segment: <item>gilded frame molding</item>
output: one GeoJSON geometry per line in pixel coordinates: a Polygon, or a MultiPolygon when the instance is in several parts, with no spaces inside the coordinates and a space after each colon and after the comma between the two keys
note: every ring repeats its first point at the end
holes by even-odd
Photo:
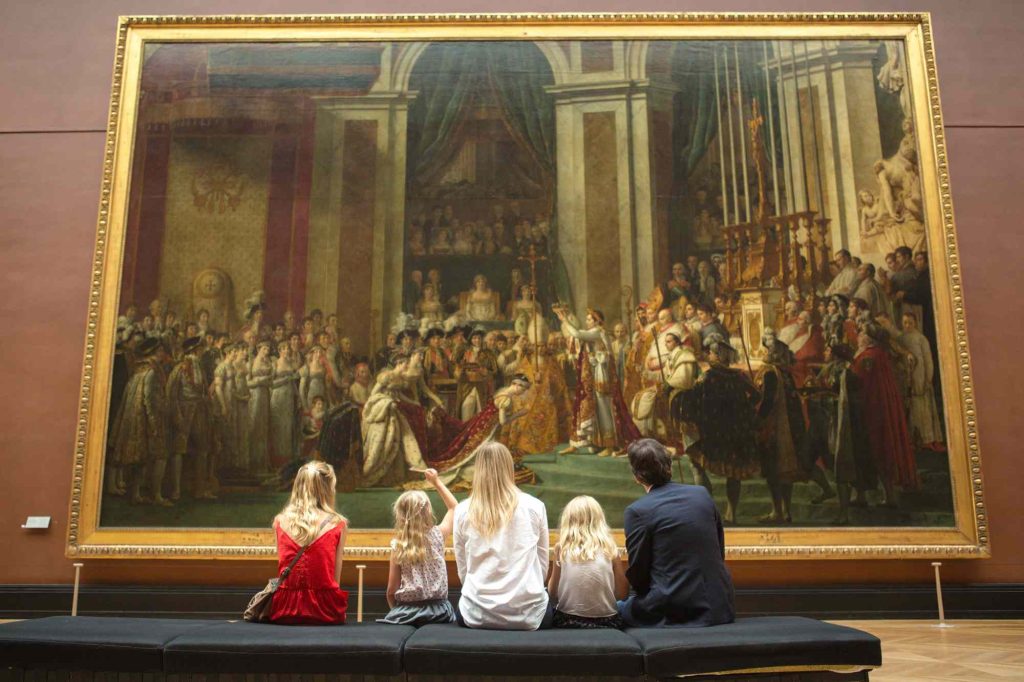
{"type": "MultiPolygon", "coordinates": [[[[931,255],[944,401],[948,424],[950,462],[956,520],[954,528],[744,528],[727,530],[727,552],[729,559],[913,559],[990,557],[990,547],[962,284],[930,19],[928,13],[608,13],[596,14],[306,15],[278,16],[128,16],[119,18],[95,245],[92,267],[79,408],[75,441],[66,553],[69,558],[265,559],[274,555],[272,531],[247,529],[101,529],[98,525],[103,453],[108,415],[95,405],[105,405],[109,390],[113,337],[123,245],[142,50],[145,41],[392,40],[628,38],[811,38],[885,38],[905,40],[915,125],[919,132],[922,187],[931,255]]],[[[350,531],[346,555],[367,560],[387,560],[387,531],[350,531]]]]}

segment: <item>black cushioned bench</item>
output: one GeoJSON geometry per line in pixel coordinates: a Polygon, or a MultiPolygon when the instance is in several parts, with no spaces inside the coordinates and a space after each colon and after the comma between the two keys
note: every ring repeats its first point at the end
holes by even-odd
{"type": "Polygon", "coordinates": [[[804,618],[782,617],[739,619],[735,624],[703,628],[506,632],[464,629],[454,625],[430,625],[419,629],[370,623],[341,626],[283,626],[217,621],[131,618],[53,617],[0,625],[0,682],[43,680],[47,682],[86,682],[104,680],[123,682],[185,682],[197,674],[209,681],[234,682],[236,675],[275,674],[279,682],[299,681],[298,675],[323,674],[325,682],[424,682],[550,678],[564,682],[598,678],[606,682],[667,679],[770,680],[809,682],[868,680],[867,670],[881,664],[880,641],[872,635],[857,630],[804,618]]]}
{"type": "Polygon", "coordinates": [[[401,676],[403,671],[403,644],[415,631],[414,627],[367,623],[340,627],[320,626],[287,626],[238,622],[216,624],[198,631],[184,633],[167,644],[164,649],[164,673],[300,673],[393,676],[401,676]]]}
{"type": "Polygon", "coordinates": [[[55,616],[0,625],[0,660],[3,666],[28,670],[70,670],[96,672],[135,673],[163,672],[164,647],[177,637],[216,625],[218,621],[196,620],[55,616]]]}
{"type": "Polygon", "coordinates": [[[635,639],[618,630],[572,630],[512,631],[472,630],[452,624],[448,625],[428,625],[420,628],[405,642],[404,659],[405,671],[410,679],[451,679],[457,677],[484,677],[498,675],[512,675],[529,677],[566,676],[584,678],[603,677],[642,678],[644,674],[641,647],[635,639]]]}

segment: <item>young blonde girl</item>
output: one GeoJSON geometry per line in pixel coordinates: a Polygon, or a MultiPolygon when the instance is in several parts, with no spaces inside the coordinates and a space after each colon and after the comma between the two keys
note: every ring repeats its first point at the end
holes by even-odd
{"type": "Polygon", "coordinates": [[[445,540],[451,536],[457,501],[432,468],[424,472],[425,479],[434,486],[448,510],[440,524],[436,524],[430,500],[424,491],[418,490],[405,491],[394,503],[395,537],[390,544],[392,548],[386,597],[391,610],[381,622],[396,624],[423,625],[430,623],[447,623],[455,621],[455,613],[448,599],[447,573],[444,554],[445,540]]]}
{"type": "Polygon", "coordinates": [[[270,618],[272,622],[292,624],[314,624],[345,623],[348,593],[339,587],[343,558],[347,520],[335,510],[336,479],[333,467],[321,461],[312,461],[302,466],[296,475],[289,502],[274,520],[279,563],[279,576],[304,546],[304,552],[287,578],[283,580],[273,598],[270,618]]]}
{"type": "Polygon", "coordinates": [[[603,510],[594,498],[585,495],[576,497],[565,506],[560,519],[560,540],[554,549],[554,562],[548,583],[548,591],[551,599],[556,602],[552,627],[571,628],[618,628],[623,626],[617,611],[616,601],[627,597],[629,586],[622,563],[617,556],[617,548],[608,527],[603,510]]]}

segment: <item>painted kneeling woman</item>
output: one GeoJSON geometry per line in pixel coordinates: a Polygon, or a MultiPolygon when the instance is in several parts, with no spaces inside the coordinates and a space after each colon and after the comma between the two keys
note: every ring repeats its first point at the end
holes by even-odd
{"type": "Polygon", "coordinates": [[[414,432],[399,406],[406,383],[405,378],[399,369],[382,371],[363,409],[361,426],[363,438],[363,457],[360,487],[403,485],[410,477],[409,470],[424,471],[427,467],[414,432]]]}
{"type": "MultiPolygon", "coordinates": [[[[431,461],[431,466],[439,471],[439,478],[450,487],[469,489],[472,485],[475,459],[479,446],[487,441],[498,440],[503,427],[527,413],[522,399],[531,386],[530,380],[523,374],[516,374],[508,386],[496,392],[481,411],[472,419],[465,423],[459,434],[437,458],[431,461]]],[[[515,469],[515,482],[519,484],[535,482],[535,474],[517,461],[515,469]]]]}

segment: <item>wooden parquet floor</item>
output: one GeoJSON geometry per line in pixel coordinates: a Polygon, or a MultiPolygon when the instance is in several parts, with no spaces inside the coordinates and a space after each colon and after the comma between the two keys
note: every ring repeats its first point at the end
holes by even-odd
{"type": "Polygon", "coordinates": [[[965,620],[947,621],[954,627],[938,628],[935,621],[891,620],[863,620],[859,621],[835,621],[876,635],[882,640],[883,666],[870,674],[871,682],[953,682],[1024,681],[1024,620],[965,620]]]}

